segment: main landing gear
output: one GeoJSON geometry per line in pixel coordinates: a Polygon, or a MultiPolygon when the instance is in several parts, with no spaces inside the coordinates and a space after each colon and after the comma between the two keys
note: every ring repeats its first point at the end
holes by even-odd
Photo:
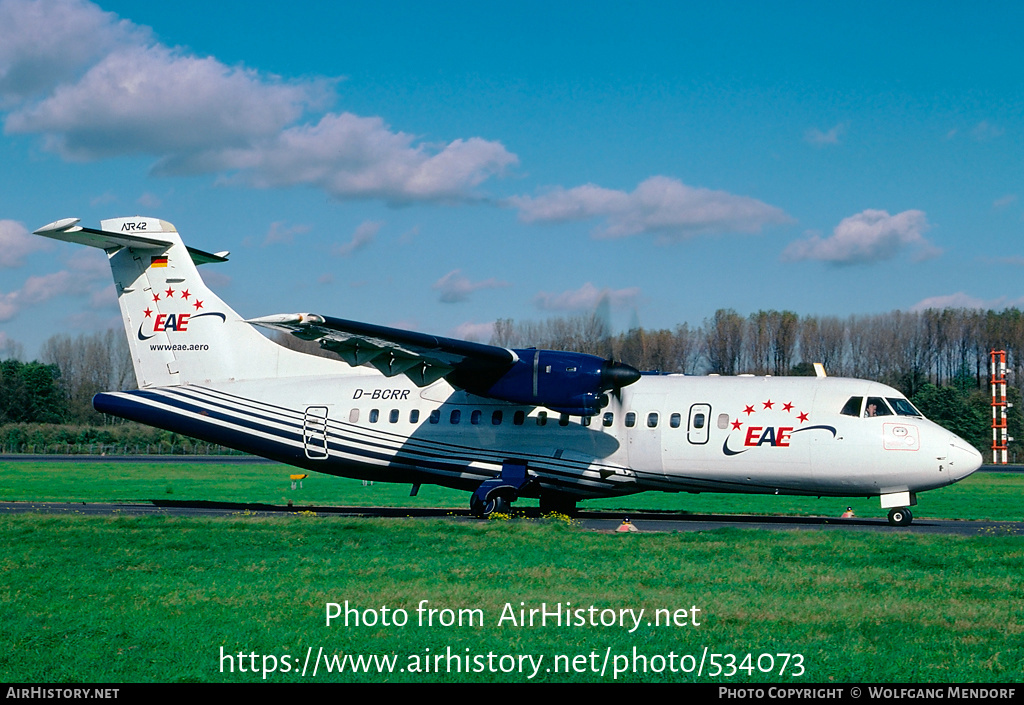
{"type": "Polygon", "coordinates": [[[904,507],[905,508],[891,508],[888,514],[888,520],[891,525],[896,526],[909,526],[912,522],[913,516],[910,510],[904,507]]]}
{"type": "Polygon", "coordinates": [[[470,510],[474,517],[485,518],[497,513],[505,513],[509,511],[512,502],[519,498],[521,492],[533,482],[533,478],[528,474],[525,462],[517,461],[504,461],[500,477],[484,481],[470,497],[470,510]]]}
{"type": "MultiPolygon", "coordinates": [[[[526,492],[529,497],[537,497],[536,478],[528,473],[526,462],[509,460],[504,462],[500,476],[484,481],[472,494],[470,500],[470,511],[476,518],[487,518],[494,514],[502,514],[510,511],[512,503],[526,492]]],[[[541,491],[539,495],[540,499],[540,511],[542,515],[556,513],[574,516],[576,512],[576,499],[569,495],[556,492],[541,491]]]]}

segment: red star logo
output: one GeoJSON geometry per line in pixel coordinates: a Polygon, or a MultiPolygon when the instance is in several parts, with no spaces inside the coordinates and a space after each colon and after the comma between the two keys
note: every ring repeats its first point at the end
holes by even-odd
{"type": "Polygon", "coordinates": [[[732,422],[733,431],[734,430],[739,430],[742,425],[742,421],[741,423],[738,419],[732,422]]]}
{"type": "Polygon", "coordinates": [[[197,310],[203,307],[203,302],[198,300],[196,300],[193,305],[194,305],[195,309],[197,310]]]}
{"type": "Polygon", "coordinates": [[[147,308],[144,312],[145,317],[151,317],[152,312],[147,306],[147,308]]]}
{"type": "Polygon", "coordinates": [[[753,406],[746,406],[743,412],[749,415],[755,412],[753,406]]]}
{"type": "Polygon", "coordinates": [[[168,288],[165,292],[168,298],[171,298],[174,292],[174,290],[170,288],[168,288]]]}
{"type": "Polygon", "coordinates": [[[802,412],[798,414],[798,418],[800,421],[802,423],[808,420],[808,416],[806,413],[802,412]]]}
{"type": "Polygon", "coordinates": [[[793,407],[793,403],[787,403],[783,406],[783,410],[787,412],[791,411],[793,407]]]}
{"type": "Polygon", "coordinates": [[[186,300],[190,297],[190,293],[186,288],[181,294],[182,298],[186,299],[186,300]]]}
{"type": "Polygon", "coordinates": [[[773,401],[769,400],[763,403],[764,409],[772,409],[773,405],[773,401]]]}
{"type": "Polygon", "coordinates": [[[154,293],[153,296],[153,301],[156,302],[160,301],[160,297],[159,294],[154,293]]]}

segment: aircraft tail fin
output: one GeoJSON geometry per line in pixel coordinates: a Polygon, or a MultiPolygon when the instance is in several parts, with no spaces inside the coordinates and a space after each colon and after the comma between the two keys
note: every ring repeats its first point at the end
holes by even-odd
{"type": "Polygon", "coordinates": [[[103,220],[99,230],[77,226],[77,218],[57,221],[37,230],[35,234],[103,249],[109,259],[139,387],[166,386],[222,380],[239,380],[291,374],[311,374],[328,361],[287,350],[264,337],[208,288],[198,271],[197,264],[226,261],[226,253],[213,254],[186,247],[172,224],[155,218],[131,217],[103,220]]]}

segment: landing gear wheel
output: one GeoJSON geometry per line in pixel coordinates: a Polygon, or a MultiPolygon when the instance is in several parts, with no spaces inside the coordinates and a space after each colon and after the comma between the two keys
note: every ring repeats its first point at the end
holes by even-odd
{"type": "Polygon", "coordinates": [[[500,496],[495,496],[486,501],[480,500],[474,493],[471,497],[470,504],[471,513],[476,517],[481,519],[486,518],[495,513],[508,513],[510,509],[510,503],[507,498],[500,496]]]}
{"type": "Polygon", "coordinates": [[[907,508],[892,508],[888,514],[888,520],[891,525],[896,526],[909,526],[913,519],[911,511],[907,508]]]}

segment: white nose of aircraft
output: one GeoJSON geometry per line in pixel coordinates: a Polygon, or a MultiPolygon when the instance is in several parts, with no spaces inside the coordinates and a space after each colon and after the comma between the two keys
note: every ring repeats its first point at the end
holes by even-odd
{"type": "Polygon", "coordinates": [[[983,464],[982,455],[971,445],[954,434],[949,440],[950,448],[947,460],[950,474],[954,481],[962,480],[977,470],[983,464]]]}

